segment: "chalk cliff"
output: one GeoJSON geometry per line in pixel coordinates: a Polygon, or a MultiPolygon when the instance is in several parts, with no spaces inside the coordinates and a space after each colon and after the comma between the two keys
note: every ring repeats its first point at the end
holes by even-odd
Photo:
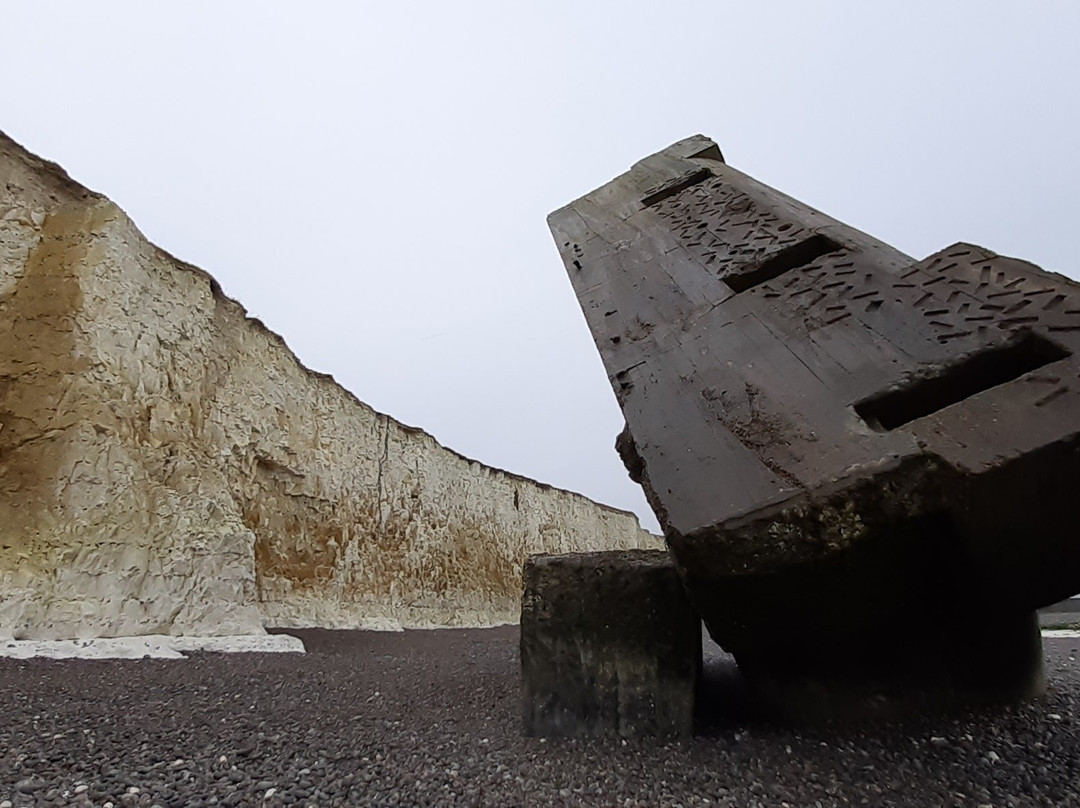
{"type": "Polygon", "coordinates": [[[482,625],[517,621],[521,566],[527,553],[661,546],[632,515],[470,460],[439,445],[431,436],[371,409],[331,379],[304,368],[281,340],[225,295],[210,276],[151,245],[120,209],[0,134],[0,636],[40,639],[154,633],[199,634],[260,633],[265,625],[384,626],[482,625]]]}

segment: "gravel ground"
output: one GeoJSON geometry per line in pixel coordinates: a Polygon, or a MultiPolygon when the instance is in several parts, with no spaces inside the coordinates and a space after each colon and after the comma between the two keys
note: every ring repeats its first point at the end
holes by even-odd
{"type": "Polygon", "coordinates": [[[792,730],[748,716],[730,659],[710,653],[706,668],[712,710],[693,741],[559,741],[522,738],[520,730],[516,628],[398,633],[303,631],[309,654],[199,654],[186,661],[0,660],[0,807],[23,806],[387,805],[822,806],[1080,806],[1080,669],[1074,661],[1080,639],[1047,639],[1049,694],[1025,705],[888,723],[792,730]]]}

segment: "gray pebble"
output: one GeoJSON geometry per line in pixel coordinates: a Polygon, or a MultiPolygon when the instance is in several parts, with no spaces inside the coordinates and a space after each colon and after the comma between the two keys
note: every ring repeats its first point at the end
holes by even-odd
{"type": "Polygon", "coordinates": [[[45,782],[37,778],[25,778],[20,780],[15,783],[15,789],[19,792],[25,794],[31,794],[45,787],[45,782]]]}

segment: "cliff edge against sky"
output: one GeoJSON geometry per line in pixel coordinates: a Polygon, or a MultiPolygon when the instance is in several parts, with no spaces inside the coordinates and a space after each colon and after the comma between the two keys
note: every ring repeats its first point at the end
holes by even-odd
{"type": "Polygon", "coordinates": [[[660,546],[632,514],[469,460],[439,445],[431,436],[371,409],[328,377],[306,369],[280,339],[225,295],[210,276],[151,245],[119,208],[0,134],[0,636],[44,639],[153,633],[204,634],[260,633],[264,626],[426,626],[485,625],[517,621],[521,565],[528,553],[660,546]]]}

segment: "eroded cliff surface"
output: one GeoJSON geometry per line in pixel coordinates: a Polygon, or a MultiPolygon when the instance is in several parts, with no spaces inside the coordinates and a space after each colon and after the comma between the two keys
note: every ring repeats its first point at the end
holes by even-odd
{"type": "Polygon", "coordinates": [[[432,437],[371,409],[329,378],[304,369],[282,341],[223,294],[211,277],[152,246],[121,210],[0,134],[0,637],[57,638],[153,633],[220,634],[261,632],[264,625],[381,626],[484,625],[517,620],[521,565],[527,553],[660,546],[633,515],[466,459],[439,445],[432,437]]]}

